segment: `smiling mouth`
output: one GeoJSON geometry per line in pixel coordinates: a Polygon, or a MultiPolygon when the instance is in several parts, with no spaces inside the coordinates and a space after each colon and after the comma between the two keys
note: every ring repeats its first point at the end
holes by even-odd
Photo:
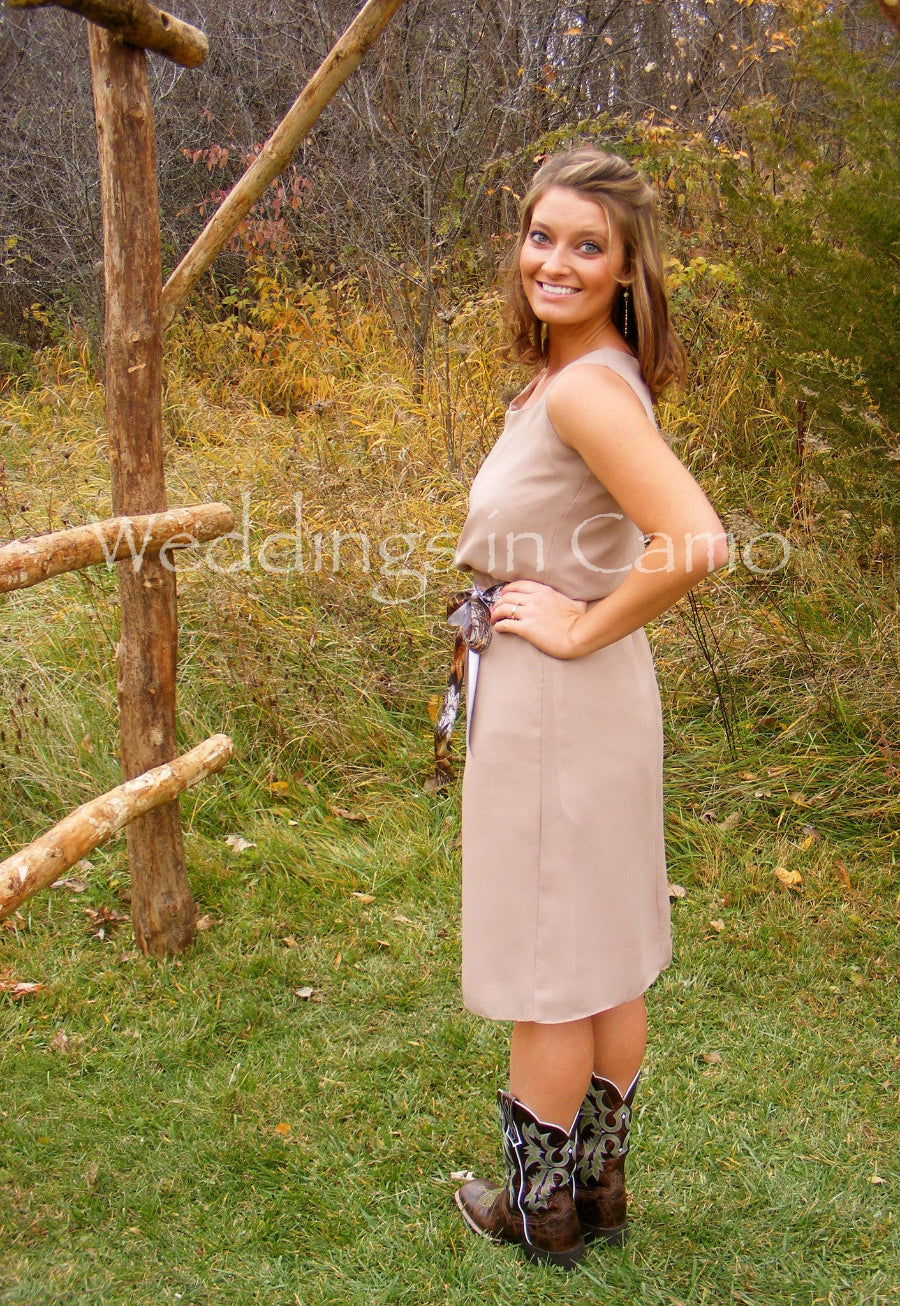
{"type": "Polygon", "coordinates": [[[551,284],[538,281],[537,284],[543,293],[558,297],[563,297],[579,293],[579,288],[551,284]]]}

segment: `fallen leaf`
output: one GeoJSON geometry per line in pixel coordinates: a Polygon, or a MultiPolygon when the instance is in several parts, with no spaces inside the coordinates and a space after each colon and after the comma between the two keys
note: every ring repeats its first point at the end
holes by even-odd
{"type": "Polygon", "coordinates": [[[0,982],[0,988],[10,992],[11,996],[15,999],[30,995],[43,989],[44,985],[38,982],[18,982],[11,980],[0,982]]]}
{"type": "Polygon", "coordinates": [[[782,867],[776,867],[774,873],[779,882],[785,887],[792,890],[798,889],[803,883],[802,876],[800,872],[782,867]]]}
{"type": "Polygon", "coordinates": [[[801,793],[797,792],[791,792],[790,797],[795,804],[802,807],[810,807],[809,803],[801,793]]]}
{"type": "Polygon", "coordinates": [[[290,786],[288,781],[280,780],[272,781],[268,786],[269,793],[284,793],[289,791],[290,786]]]}
{"type": "Polygon", "coordinates": [[[369,904],[375,902],[375,896],[368,893],[354,891],[351,896],[353,897],[363,904],[369,904]]]}
{"type": "Polygon", "coordinates": [[[739,812],[735,811],[730,814],[722,821],[718,824],[718,828],[723,831],[727,831],[732,829],[740,823],[741,818],[739,812]]]}
{"type": "Polygon", "coordinates": [[[88,874],[93,868],[93,863],[87,859],[80,859],[72,869],[83,874],[88,874]]]}
{"type": "Polygon", "coordinates": [[[399,914],[392,917],[394,922],[407,925],[415,925],[414,921],[402,914],[399,914]]]}
{"type": "Polygon", "coordinates": [[[842,861],[836,860],[834,864],[835,872],[838,878],[847,890],[851,890],[852,886],[850,878],[846,868],[842,861]]]}
{"type": "Polygon", "coordinates": [[[62,1053],[68,1052],[70,1045],[70,1041],[64,1030],[60,1029],[54,1037],[50,1041],[49,1046],[62,1053]]]}
{"type": "Polygon", "coordinates": [[[224,837],[224,841],[232,850],[236,855],[249,849],[258,846],[253,842],[248,841],[236,834],[230,834],[224,837]]]}
{"type": "Polygon", "coordinates": [[[334,959],[333,964],[334,968],[336,969],[340,967],[342,960],[342,952],[338,951],[334,959]]]}
{"type": "Polygon", "coordinates": [[[687,897],[687,890],[681,885],[670,882],[668,884],[668,896],[671,901],[687,897]]]}
{"type": "Polygon", "coordinates": [[[215,923],[210,915],[202,915],[197,920],[195,924],[196,931],[203,932],[212,929],[215,923]]]}
{"type": "Polygon", "coordinates": [[[56,881],[51,887],[55,889],[65,890],[76,894],[84,892],[88,886],[84,880],[74,878],[56,881]]]}
{"type": "Polygon", "coordinates": [[[725,930],[725,922],[721,919],[716,919],[709,922],[710,928],[719,933],[725,930]]]}
{"type": "Polygon", "coordinates": [[[715,1051],[705,1052],[700,1054],[700,1059],[705,1063],[711,1065],[716,1065],[721,1064],[722,1060],[721,1054],[715,1051]]]}
{"type": "Polygon", "coordinates": [[[289,1136],[292,1128],[289,1122],[279,1122],[274,1128],[274,1132],[283,1137],[289,1136]]]}
{"type": "Polygon", "coordinates": [[[313,997],[314,989],[312,986],[305,986],[293,990],[293,994],[299,998],[305,1000],[309,1000],[313,997]]]}
{"type": "Polygon", "coordinates": [[[465,1182],[470,1182],[475,1178],[474,1173],[468,1170],[461,1170],[459,1171],[451,1172],[450,1176],[451,1180],[465,1182]]]}
{"type": "Polygon", "coordinates": [[[127,915],[116,910],[104,906],[98,909],[84,908],[84,912],[91,924],[99,928],[90,931],[92,936],[104,941],[107,935],[107,924],[113,928],[130,919],[127,915]]]}
{"type": "Polygon", "coordinates": [[[877,1174],[869,1177],[869,1182],[872,1184],[884,1185],[887,1181],[883,1178],[877,1174]]]}
{"type": "Polygon", "coordinates": [[[351,811],[347,809],[330,803],[326,805],[328,809],[335,817],[346,820],[357,822],[365,822],[370,818],[364,813],[351,811]]]}
{"type": "Polygon", "coordinates": [[[718,819],[716,811],[712,809],[706,809],[700,813],[700,818],[701,822],[708,824],[715,822],[718,819]]]}
{"type": "Polygon", "coordinates": [[[282,937],[281,941],[287,948],[296,949],[298,946],[296,939],[291,935],[282,937]]]}

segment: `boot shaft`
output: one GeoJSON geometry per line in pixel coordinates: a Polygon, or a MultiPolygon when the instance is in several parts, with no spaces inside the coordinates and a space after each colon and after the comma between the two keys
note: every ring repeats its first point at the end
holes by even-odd
{"type": "Polygon", "coordinates": [[[507,1175],[507,1190],[510,1204],[521,1211],[524,1216],[546,1212],[555,1193],[566,1192],[574,1198],[577,1132],[574,1124],[568,1134],[563,1128],[542,1121],[510,1093],[500,1090],[498,1094],[498,1105],[507,1175]]]}
{"type": "Polygon", "coordinates": [[[633,1103],[640,1075],[640,1071],[623,1096],[612,1082],[596,1074],[592,1075],[591,1082],[579,1113],[577,1127],[578,1138],[577,1147],[576,1182],[580,1185],[592,1186],[599,1182],[605,1166],[611,1161],[623,1159],[629,1151],[629,1140],[633,1103]]]}

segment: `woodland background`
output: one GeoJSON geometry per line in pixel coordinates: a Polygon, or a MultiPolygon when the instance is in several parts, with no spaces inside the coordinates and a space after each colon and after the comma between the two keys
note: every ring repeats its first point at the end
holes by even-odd
{"type": "MultiPolygon", "coordinates": [[[[182,799],[189,869],[204,928],[190,953],[166,964],[142,958],[128,938],[128,876],[123,841],[113,842],[0,930],[0,1300],[5,1302],[526,1303],[896,1306],[900,1278],[898,848],[900,797],[900,474],[898,39],[875,3],[784,0],[407,2],[167,334],[165,419],[170,503],[226,500],[242,519],[236,539],[179,561],[179,731],[185,748],[222,729],[236,741],[229,769],[182,799]],[[523,375],[504,358],[497,284],[522,190],[544,152],[588,139],[631,157],[658,187],[673,311],[691,357],[688,384],[662,398],[659,421],[733,533],[735,560],[650,626],[666,729],[666,832],[677,960],[653,988],[651,1049],[632,1159],[634,1234],[624,1253],[592,1256],[576,1276],[546,1276],[462,1233],[451,1197],[458,1172],[498,1165],[490,1099],[504,1077],[505,1033],[463,1012],[458,993],[458,791],[428,792],[431,720],[450,654],[444,599],[460,582],[442,553],[464,520],[467,488],[523,375]]],[[[53,8],[0,15],[0,540],[108,517],[97,168],[84,24],[53,8]]],[[[101,567],[4,598],[0,610],[0,857],[118,779],[115,720],[116,575],[101,567]]],[[[209,34],[211,58],[191,73],[152,57],[166,272],[281,116],[357,6],[292,0],[184,2],[176,10],[209,34]]]]}

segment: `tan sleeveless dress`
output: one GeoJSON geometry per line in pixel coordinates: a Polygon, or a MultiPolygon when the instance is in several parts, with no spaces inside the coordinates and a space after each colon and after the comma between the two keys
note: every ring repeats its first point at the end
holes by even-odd
{"type": "MultiPolygon", "coordinates": [[[[463,785],[463,1000],[470,1010],[494,1019],[562,1022],[586,1016],[638,997],[672,959],[663,832],[661,707],[653,660],[643,628],[605,648],[573,660],[552,659],[518,636],[497,632],[481,659],[471,653],[467,748],[463,785]]],[[[457,547],[456,562],[480,587],[515,578],[542,581],[579,600],[599,600],[616,588],[645,548],[642,534],[576,452],[560,441],[547,415],[546,394],[529,404],[527,391],[507,412],[504,430],[472,483],[468,515],[457,547]]],[[[630,383],[653,421],[651,400],[635,358],[609,349],[592,352],[570,364],[602,363],[630,383]]]]}

